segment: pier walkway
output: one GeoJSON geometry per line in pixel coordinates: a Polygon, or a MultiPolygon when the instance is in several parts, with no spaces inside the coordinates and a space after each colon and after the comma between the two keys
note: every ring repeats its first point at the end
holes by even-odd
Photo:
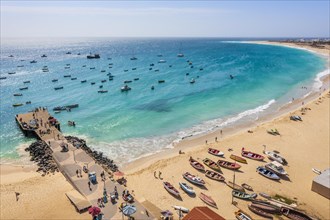
{"type": "MultiPolygon", "coordinates": [[[[114,205],[108,198],[108,202],[104,204],[106,207],[100,207],[104,215],[102,218],[108,220],[121,215],[124,220],[124,216],[120,213],[119,206],[124,201],[122,198],[122,192],[127,188],[112,179],[110,179],[105,170],[98,164],[96,164],[92,157],[83,150],[74,146],[66,140],[60,130],[60,123],[50,115],[46,109],[39,108],[38,111],[31,112],[16,115],[16,120],[24,134],[28,136],[33,136],[46,142],[53,152],[52,156],[57,164],[59,169],[67,179],[78,192],[76,193],[71,191],[67,193],[68,197],[75,206],[79,212],[91,206],[98,206],[98,199],[103,197],[104,189],[106,189],[108,195],[114,191],[115,185],[119,196],[114,205]],[[98,183],[88,185],[89,180],[88,173],[82,172],[82,177],[78,177],[76,173],[77,170],[83,170],[83,166],[88,167],[89,172],[96,172],[98,183]],[[62,152],[62,145],[68,145],[68,152],[62,152]],[[106,175],[105,181],[102,181],[100,175],[103,171],[106,175]]],[[[146,208],[139,202],[135,200],[133,204],[137,210],[132,216],[136,219],[156,219],[149,210],[146,213],[146,208]]],[[[134,197],[134,193],[130,192],[133,195],[134,197]]]]}

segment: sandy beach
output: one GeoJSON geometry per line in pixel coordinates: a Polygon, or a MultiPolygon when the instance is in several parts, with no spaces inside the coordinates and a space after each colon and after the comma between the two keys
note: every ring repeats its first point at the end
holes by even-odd
{"type": "MultiPolygon", "coordinates": [[[[180,205],[190,209],[196,206],[206,205],[197,197],[191,198],[180,189],[182,201],[173,197],[163,188],[162,181],[168,181],[179,189],[178,182],[185,182],[181,174],[187,171],[197,174],[205,180],[207,190],[194,187],[197,195],[201,192],[211,196],[217,203],[218,209],[211,208],[226,219],[235,219],[234,212],[241,209],[255,217],[260,218],[248,210],[246,201],[235,199],[237,206],[232,205],[231,188],[222,183],[211,180],[190,166],[188,160],[190,156],[201,162],[206,157],[216,161],[218,158],[207,153],[209,147],[215,148],[224,152],[226,160],[230,160],[230,154],[240,155],[240,151],[242,147],[257,153],[262,154],[265,145],[267,150],[277,150],[285,157],[289,164],[285,168],[289,175],[287,180],[282,179],[278,182],[264,178],[255,171],[256,167],[265,163],[249,160],[247,164],[243,164],[240,172],[236,172],[236,184],[247,183],[252,186],[255,192],[264,192],[271,195],[277,194],[295,200],[299,208],[307,211],[309,215],[322,219],[330,219],[329,200],[311,191],[312,180],[317,175],[312,171],[312,167],[322,170],[329,168],[330,155],[329,148],[329,100],[330,96],[328,89],[320,95],[316,93],[306,99],[305,104],[301,106],[301,100],[294,105],[295,111],[290,108],[286,109],[286,113],[272,120],[258,124],[253,124],[248,127],[225,130],[221,135],[219,131],[181,141],[172,149],[132,162],[123,168],[127,178],[129,190],[134,190],[137,199],[146,199],[163,210],[167,209],[172,210],[172,205],[180,205]],[[301,115],[303,122],[296,122],[289,119],[289,115],[301,115]],[[269,135],[266,130],[277,128],[281,135],[277,136],[269,135]],[[301,111],[302,107],[307,108],[303,115],[301,111]],[[179,155],[179,150],[185,153],[179,155]],[[156,170],[157,177],[153,177],[156,170]],[[161,172],[161,179],[157,176],[161,172]],[[251,129],[252,133],[246,131],[251,129]],[[215,137],[219,138],[217,143],[215,137]],[[233,151],[229,152],[230,147],[233,151]]],[[[81,214],[77,213],[66,197],[64,193],[70,191],[72,187],[61,173],[42,177],[34,171],[35,167],[25,167],[5,165],[1,165],[1,219],[91,219],[87,213],[81,214]],[[22,193],[16,202],[15,192],[22,193]]],[[[322,49],[304,46],[308,49],[329,57],[329,48],[322,49]]],[[[222,169],[223,175],[228,182],[233,180],[233,171],[222,169]]],[[[287,43],[288,46],[299,47],[299,45],[287,43]]],[[[323,80],[328,83],[330,78],[326,76],[323,80]]],[[[273,42],[257,42],[260,43],[277,44],[273,42]]]]}

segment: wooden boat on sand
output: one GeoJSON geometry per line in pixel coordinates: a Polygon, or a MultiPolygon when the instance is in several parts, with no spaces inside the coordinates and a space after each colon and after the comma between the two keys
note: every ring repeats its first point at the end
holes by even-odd
{"type": "Polygon", "coordinates": [[[191,157],[189,160],[189,161],[191,165],[192,166],[196,169],[200,171],[205,172],[205,169],[203,165],[196,160],[191,157]]]}
{"type": "Polygon", "coordinates": [[[241,166],[239,164],[223,160],[218,160],[217,164],[222,167],[233,170],[238,170],[241,166]]]}
{"type": "Polygon", "coordinates": [[[245,183],[243,183],[242,186],[243,188],[249,191],[253,191],[253,188],[249,185],[245,183]]]}
{"type": "Polygon", "coordinates": [[[217,165],[217,163],[208,158],[205,158],[203,161],[204,164],[212,169],[216,171],[221,172],[221,168],[217,165]]]}
{"type": "Polygon", "coordinates": [[[247,200],[251,200],[257,197],[257,194],[255,193],[250,194],[237,190],[233,190],[232,193],[233,196],[237,198],[247,200]]]}
{"type": "Polygon", "coordinates": [[[241,154],[243,157],[247,157],[247,158],[260,161],[264,160],[264,156],[260,155],[261,154],[254,153],[250,151],[246,151],[243,147],[241,153],[241,154]]]}
{"type": "Polygon", "coordinates": [[[273,216],[272,215],[267,213],[262,210],[257,208],[250,205],[248,205],[248,208],[254,213],[261,216],[266,218],[269,219],[273,219],[273,216]]]}
{"type": "Polygon", "coordinates": [[[252,220],[251,216],[241,210],[237,210],[239,211],[235,212],[235,216],[237,220],[252,220]]]}
{"type": "Polygon", "coordinates": [[[225,177],[224,177],[220,174],[214,171],[206,170],[205,176],[206,176],[211,179],[218,181],[224,181],[225,179],[225,177]]]}
{"type": "Polygon", "coordinates": [[[179,191],[171,184],[168,182],[163,182],[163,185],[166,190],[171,194],[177,197],[181,196],[180,195],[179,191]]]}
{"type": "Polygon", "coordinates": [[[238,162],[247,164],[247,160],[239,156],[231,154],[230,158],[238,162]]]}
{"type": "Polygon", "coordinates": [[[274,173],[275,172],[270,171],[265,168],[261,166],[259,166],[259,168],[258,166],[256,170],[259,174],[263,175],[263,176],[273,180],[278,180],[280,179],[279,176],[274,173]]]}
{"type": "Polygon", "coordinates": [[[256,201],[252,201],[252,202],[251,206],[259,209],[265,212],[275,214],[281,214],[281,212],[280,208],[274,205],[270,204],[266,202],[256,201]]]}
{"type": "Polygon", "coordinates": [[[275,161],[272,162],[265,165],[265,167],[266,169],[273,172],[278,175],[285,176],[287,175],[287,172],[286,172],[281,164],[275,161]]]}
{"type": "Polygon", "coordinates": [[[224,156],[224,153],[216,149],[210,148],[208,149],[208,153],[209,153],[215,156],[220,156],[220,157],[224,156]]]}
{"type": "Polygon", "coordinates": [[[245,192],[244,188],[241,186],[230,181],[228,181],[227,183],[226,181],[226,185],[233,189],[233,190],[237,190],[240,191],[245,192]]]}
{"type": "Polygon", "coordinates": [[[305,214],[296,210],[291,209],[283,207],[281,209],[282,214],[290,219],[295,220],[312,220],[312,218],[305,214]]]}
{"type": "Polygon", "coordinates": [[[264,151],[264,152],[270,160],[277,161],[277,162],[282,164],[285,165],[287,164],[287,161],[279,154],[273,151],[264,151]]]}
{"type": "Polygon", "coordinates": [[[201,193],[200,192],[199,198],[204,202],[210,206],[213,207],[217,208],[217,206],[215,202],[211,197],[206,195],[207,194],[201,193]]]}
{"type": "Polygon", "coordinates": [[[199,177],[196,176],[191,174],[188,172],[187,172],[183,174],[183,178],[192,183],[197,185],[204,186],[205,184],[204,180],[199,177]]]}
{"type": "Polygon", "coordinates": [[[194,195],[195,193],[196,192],[192,189],[194,188],[192,187],[187,184],[183,182],[179,182],[179,185],[183,191],[184,191],[188,194],[190,195],[194,195]]]}

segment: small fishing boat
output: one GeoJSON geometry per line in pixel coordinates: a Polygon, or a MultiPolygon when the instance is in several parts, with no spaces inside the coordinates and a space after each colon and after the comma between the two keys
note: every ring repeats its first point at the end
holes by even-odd
{"type": "Polygon", "coordinates": [[[230,158],[238,162],[242,163],[247,164],[247,160],[239,156],[231,154],[230,158]]]}
{"type": "Polygon", "coordinates": [[[257,194],[255,193],[250,194],[237,190],[233,190],[232,193],[233,196],[240,199],[249,200],[253,199],[257,197],[257,194]]]}
{"type": "Polygon", "coordinates": [[[156,69],[153,71],[158,72],[159,72],[159,69],[156,69]]]}
{"type": "Polygon", "coordinates": [[[107,72],[105,70],[101,70],[101,72],[107,72]]]}
{"type": "Polygon", "coordinates": [[[271,196],[265,193],[261,192],[260,194],[259,192],[259,195],[267,199],[271,199],[271,196]]]}
{"type": "Polygon", "coordinates": [[[136,60],[138,59],[134,56],[129,59],[131,60],[136,60]]]}
{"type": "Polygon", "coordinates": [[[101,84],[102,83],[106,82],[106,80],[101,80],[101,84]]]}
{"type": "Polygon", "coordinates": [[[154,66],[153,62],[151,65],[150,63],[150,66],[154,66]]]}
{"type": "Polygon", "coordinates": [[[18,65],[17,67],[22,68],[20,67],[24,67],[24,65],[18,65]]]}
{"type": "Polygon", "coordinates": [[[252,212],[256,214],[264,217],[268,219],[273,219],[273,216],[272,215],[267,213],[260,209],[251,205],[248,205],[248,207],[252,212]]]}
{"type": "Polygon", "coordinates": [[[22,83],[26,84],[31,82],[30,81],[25,81],[22,83]]]}
{"type": "Polygon", "coordinates": [[[264,151],[264,152],[270,160],[277,161],[277,162],[282,164],[285,165],[287,164],[287,162],[280,154],[276,153],[273,151],[264,151]]]}
{"type": "Polygon", "coordinates": [[[278,175],[277,175],[273,172],[268,170],[265,168],[261,166],[257,167],[256,171],[260,174],[270,179],[274,180],[278,180],[280,179],[278,175]]]}
{"type": "Polygon", "coordinates": [[[65,88],[62,86],[58,87],[55,87],[54,90],[59,90],[65,88]]]}
{"type": "Polygon", "coordinates": [[[280,208],[274,205],[269,204],[265,203],[258,202],[254,201],[253,200],[251,206],[259,209],[265,212],[275,214],[281,214],[281,212],[280,208]]]}
{"type": "Polygon", "coordinates": [[[133,81],[131,80],[125,80],[124,83],[131,83],[133,81]]]}
{"type": "Polygon", "coordinates": [[[132,70],[136,70],[138,68],[134,67],[136,68],[132,68],[132,70]]]}
{"type": "Polygon", "coordinates": [[[203,68],[198,69],[201,71],[203,71],[203,68]]]}
{"type": "Polygon", "coordinates": [[[15,93],[14,96],[22,96],[24,94],[20,93],[15,93]]]}
{"type": "Polygon", "coordinates": [[[191,84],[194,84],[195,83],[195,79],[193,77],[190,81],[191,84]]]}
{"type": "Polygon", "coordinates": [[[24,105],[21,103],[16,103],[11,106],[15,107],[18,107],[24,105]]]}
{"type": "Polygon", "coordinates": [[[184,57],[184,54],[180,53],[176,55],[178,56],[176,57],[184,57]]]}
{"type": "Polygon", "coordinates": [[[15,56],[12,55],[7,56],[11,58],[15,56]]]}
{"type": "Polygon", "coordinates": [[[78,80],[76,79],[78,78],[75,77],[71,78],[71,80],[78,80]]]}
{"type": "Polygon", "coordinates": [[[168,182],[163,182],[163,185],[166,190],[171,194],[177,197],[180,197],[180,193],[179,192],[173,185],[168,182]]]}
{"type": "Polygon", "coordinates": [[[88,56],[87,54],[87,59],[99,59],[100,57],[100,55],[98,54],[89,54],[88,56]]]}
{"type": "Polygon", "coordinates": [[[81,83],[86,83],[88,81],[86,80],[82,80],[81,83]]]}
{"type": "Polygon", "coordinates": [[[254,153],[250,151],[246,151],[243,147],[242,150],[241,154],[243,157],[247,157],[247,158],[260,161],[264,160],[264,156],[260,155],[261,154],[254,153]]]}
{"type": "Polygon", "coordinates": [[[157,62],[159,63],[167,63],[165,62],[167,61],[162,59],[157,62]]]}
{"type": "Polygon", "coordinates": [[[151,86],[151,90],[154,90],[154,86],[151,86]]]}
{"type": "Polygon", "coordinates": [[[212,155],[221,157],[224,156],[224,153],[216,149],[210,148],[208,148],[208,153],[212,154],[212,155]]]}
{"type": "Polygon", "coordinates": [[[47,57],[44,53],[41,57],[43,58],[47,57]]]}
{"type": "Polygon", "coordinates": [[[91,85],[95,85],[95,82],[91,82],[91,85]]]}
{"type": "Polygon", "coordinates": [[[98,93],[107,93],[109,91],[107,90],[99,90],[98,93]]]}
{"type": "Polygon", "coordinates": [[[23,88],[19,88],[19,90],[27,90],[29,88],[27,87],[21,87],[23,88]]]}
{"type": "Polygon", "coordinates": [[[134,81],[138,81],[140,79],[138,78],[134,78],[134,81]]]}
{"type": "Polygon", "coordinates": [[[121,87],[121,91],[123,92],[131,90],[131,89],[128,85],[124,85],[126,86],[121,87]]]}
{"type": "Polygon", "coordinates": [[[208,158],[204,158],[206,159],[203,159],[203,163],[207,166],[214,170],[219,171],[217,172],[221,172],[221,168],[217,165],[217,163],[208,158]]]}
{"type": "Polygon", "coordinates": [[[290,219],[295,220],[312,220],[312,218],[305,214],[296,210],[291,209],[283,207],[281,209],[282,214],[290,219]]]}
{"type": "Polygon", "coordinates": [[[323,172],[321,170],[314,168],[312,168],[312,171],[317,174],[319,175],[323,172]]]}
{"type": "Polygon", "coordinates": [[[209,196],[203,193],[200,193],[199,198],[208,205],[212,207],[218,208],[217,207],[217,205],[215,201],[209,196]]]}
{"type": "Polygon", "coordinates": [[[123,71],[125,72],[129,71],[127,70],[127,69],[123,71]]]}
{"type": "Polygon", "coordinates": [[[99,87],[100,89],[103,88],[103,85],[100,85],[99,87]]]}
{"type": "Polygon", "coordinates": [[[70,50],[69,52],[65,53],[69,55],[70,54],[71,54],[70,50]]]}
{"type": "Polygon", "coordinates": [[[239,211],[235,212],[235,216],[237,220],[252,220],[251,216],[241,210],[237,210],[239,211]]]}
{"type": "Polygon", "coordinates": [[[26,104],[31,104],[31,101],[27,101],[26,104]]]}
{"type": "Polygon", "coordinates": [[[223,160],[218,160],[217,164],[222,167],[233,170],[238,170],[241,166],[235,162],[235,163],[223,160]]]}
{"type": "Polygon", "coordinates": [[[95,67],[90,67],[90,71],[91,70],[95,69],[95,67]]]}
{"type": "Polygon", "coordinates": [[[158,54],[157,57],[162,57],[163,55],[162,54],[158,54]]]}
{"type": "Polygon", "coordinates": [[[241,192],[245,192],[244,188],[241,186],[237,184],[230,181],[229,181],[225,183],[227,184],[226,185],[234,190],[241,191],[241,192]]]}
{"type": "Polygon", "coordinates": [[[290,116],[290,120],[297,121],[302,121],[301,117],[297,115],[292,115],[294,116],[290,116]]]}
{"type": "Polygon", "coordinates": [[[225,177],[224,177],[220,174],[216,172],[208,170],[206,170],[205,175],[206,176],[211,179],[218,181],[224,181],[225,179],[225,177]]]}
{"type": "Polygon", "coordinates": [[[165,83],[165,80],[158,80],[158,83],[165,83]]]}
{"type": "Polygon", "coordinates": [[[0,77],[0,81],[1,80],[7,79],[7,77],[0,77]]]}
{"type": "Polygon", "coordinates": [[[189,211],[189,209],[181,206],[171,206],[176,210],[177,210],[181,211],[185,213],[188,213],[189,211]]]}
{"type": "Polygon", "coordinates": [[[8,72],[9,76],[10,75],[16,74],[16,72],[8,72]]]}
{"type": "Polygon", "coordinates": [[[189,160],[189,161],[191,165],[191,166],[200,171],[205,172],[205,169],[203,165],[196,160],[191,157],[189,160]]]}
{"type": "Polygon", "coordinates": [[[245,183],[243,183],[242,186],[243,188],[249,191],[253,191],[253,188],[249,185],[245,183]]]}
{"type": "Polygon", "coordinates": [[[206,185],[205,184],[204,180],[199,177],[196,176],[191,174],[188,172],[187,172],[183,174],[183,178],[194,184],[202,186],[206,185]]]}
{"type": "Polygon", "coordinates": [[[284,176],[288,174],[287,173],[284,169],[282,165],[276,161],[272,161],[274,162],[269,163],[268,162],[265,166],[266,169],[275,173],[275,174],[284,176]]]}
{"type": "Polygon", "coordinates": [[[32,61],[29,62],[31,63],[37,63],[37,61],[36,60],[32,60],[32,61]]]}
{"type": "Polygon", "coordinates": [[[179,182],[179,185],[183,191],[184,191],[188,194],[190,195],[194,195],[195,193],[196,192],[192,189],[194,188],[192,187],[187,184],[183,182],[179,182]]]}
{"type": "Polygon", "coordinates": [[[68,121],[68,126],[72,126],[75,127],[75,125],[76,125],[74,121],[68,121]]]}
{"type": "Polygon", "coordinates": [[[64,75],[65,78],[71,77],[71,75],[64,75]]]}

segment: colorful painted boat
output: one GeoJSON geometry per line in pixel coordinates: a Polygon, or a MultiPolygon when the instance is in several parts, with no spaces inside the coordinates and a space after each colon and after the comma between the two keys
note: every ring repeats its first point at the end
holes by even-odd
{"type": "Polygon", "coordinates": [[[264,156],[260,155],[261,154],[254,153],[250,151],[246,151],[243,147],[242,150],[241,154],[243,157],[247,157],[247,158],[260,161],[264,160],[264,156]]]}
{"type": "Polygon", "coordinates": [[[250,205],[248,205],[248,208],[254,213],[261,216],[266,218],[269,219],[273,219],[273,216],[272,215],[267,213],[262,210],[257,208],[250,205]]]}
{"type": "Polygon", "coordinates": [[[238,162],[242,163],[247,164],[247,160],[239,156],[231,154],[230,158],[238,162]]]}
{"type": "Polygon", "coordinates": [[[196,160],[192,158],[190,158],[189,161],[191,165],[192,166],[196,169],[200,171],[205,172],[205,169],[203,165],[196,160]]]}
{"type": "Polygon", "coordinates": [[[279,176],[274,173],[275,172],[270,171],[265,168],[261,166],[259,166],[259,168],[258,166],[256,170],[259,174],[263,175],[263,176],[273,180],[278,180],[280,179],[279,176]]]}
{"type": "Polygon", "coordinates": [[[238,170],[241,166],[235,162],[235,163],[223,160],[218,160],[217,163],[218,166],[233,170],[238,170]]]}
{"type": "Polygon", "coordinates": [[[168,182],[163,182],[163,185],[166,190],[171,194],[177,197],[181,196],[180,195],[179,191],[171,184],[168,182]]]}
{"type": "Polygon", "coordinates": [[[188,194],[190,195],[194,195],[195,193],[196,192],[192,189],[194,188],[192,187],[187,184],[183,182],[179,182],[179,185],[183,191],[184,191],[188,194]]]}
{"type": "Polygon", "coordinates": [[[203,193],[200,193],[199,198],[204,202],[210,206],[213,207],[217,208],[217,206],[214,200],[209,196],[203,193]]]}
{"type": "Polygon", "coordinates": [[[203,161],[204,164],[212,169],[216,171],[221,172],[221,168],[217,165],[217,163],[208,158],[205,158],[203,161]]]}
{"type": "Polygon", "coordinates": [[[218,181],[224,181],[225,179],[225,177],[224,177],[220,174],[214,171],[206,170],[205,176],[206,176],[211,179],[218,181]]]}
{"type": "Polygon", "coordinates": [[[224,153],[216,149],[210,148],[208,149],[208,153],[209,153],[215,156],[220,156],[220,157],[224,156],[224,153]]]}
{"type": "Polygon", "coordinates": [[[239,211],[235,212],[235,216],[237,220],[252,220],[251,216],[241,210],[237,210],[239,211]]]}
{"type": "Polygon", "coordinates": [[[257,197],[257,194],[255,193],[250,194],[237,190],[233,190],[232,192],[232,196],[236,197],[237,198],[247,200],[251,200],[257,197]]]}
{"type": "Polygon", "coordinates": [[[264,151],[264,152],[270,160],[277,161],[277,162],[282,164],[285,165],[287,164],[287,161],[279,154],[273,151],[264,151]]]}
{"type": "Polygon", "coordinates": [[[191,174],[188,172],[187,172],[183,174],[183,178],[194,184],[202,186],[206,185],[205,184],[204,180],[199,177],[196,176],[191,174]]]}
{"type": "Polygon", "coordinates": [[[264,211],[265,212],[273,214],[281,214],[281,212],[280,208],[274,205],[270,204],[266,202],[258,201],[252,201],[251,207],[252,206],[259,209],[264,211]]]}
{"type": "Polygon", "coordinates": [[[312,220],[312,218],[305,214],[296,210],[291,209],[283,207],[281,209],[282,214],[290,219],[295,220],[312,220]]]}

